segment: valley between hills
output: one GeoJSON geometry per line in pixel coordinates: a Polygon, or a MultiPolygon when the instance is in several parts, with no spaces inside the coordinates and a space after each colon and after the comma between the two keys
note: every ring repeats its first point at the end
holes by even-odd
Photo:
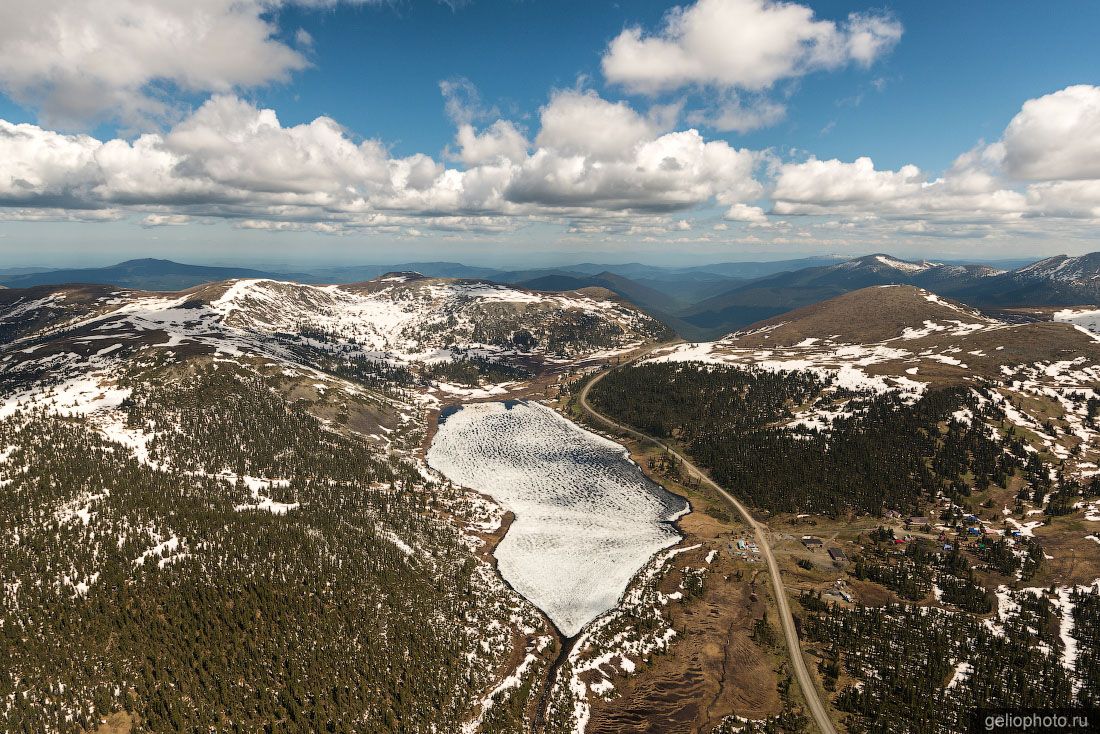
{"type": "Polygon", "coordinates": [[[264,277],[205,282],[176,292],[107,284],[15,284],[0,291],[0,623],[0,723],[9,731],[117,732],[219,730],[420,732],[964,732],[980,706],[1100,706],[1100,337],[1089,257],[995,272],[871,257],[758,278],[756,290],[797,289],[807,302],[776,301],[738,312],[766,317],[693,342],[702,333],[601,284],[562,282],[559,289],[393,271],[350,285],[307,284],[264,277]]]}

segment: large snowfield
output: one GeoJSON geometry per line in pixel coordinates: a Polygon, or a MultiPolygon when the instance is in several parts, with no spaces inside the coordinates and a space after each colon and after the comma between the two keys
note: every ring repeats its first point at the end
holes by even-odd
{"type": "Polygon", "coordinates": [[[614,606],[636,572],[657,552],[680,540],[670,522],[688,509],[685,501],[649,481],[618,444],[583,429],[542,405],[524,402],[470,404],[445,417],[427,455],[429,465],[454,482],[488,494],[517,517],[495,552],[501,575],[521,594],[545,612],[565,636],[575,635],[588,622],[614,606]]]}

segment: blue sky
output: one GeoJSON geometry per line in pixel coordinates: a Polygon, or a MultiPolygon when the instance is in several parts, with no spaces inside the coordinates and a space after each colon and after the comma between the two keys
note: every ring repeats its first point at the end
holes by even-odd
{"type": "MultiPolygon", "coordinates": [[[[819,18],[843,19],[851,12],[886,7],[905,25],[903,41],[871,68],[817,73],[793,85],[789,121],[748,135],[720,135],[739,145],[806,149],[822,157],[852,158],[866,154],[892,169],[910,162],[940,170],[979,139],[996,137],[1025,100],[1074,84],[1100,82],[1100,54],[1095,33],[1100,24],[1100,3],[1066,3],[1064,14],[1038,2],[931,2],[884,5],[844,2],[812,2],[819,18]],[[880,93],[873,84],[881,78],[886,83],[880,93]]],[[[572,87],[585,76],[610,98],[632,97],[600,83],[600,58],[609,41],[630,24],[654,28],[674,2],[650,2],[482,0],[455,10],[438,3],[407,3],[395,9],[342,8],[330,13],[295,9],[280,18],[285,27],[303,26],[315,39],[315,68],[300,74],[292,84],[257,92],[255,99],[278,110],[287,122],[304,122],[326,113],[363,135],[382,137],[403,154],[439,150],[454,135],[437,87],[442,78],[467,77],[487,102],[532,119],[552,88],[572,87]]]]}
{"type": "Polygon", "coordinates": [[[766,0],[702,0],[682,5],[683,34],[667,24],[670,2],[472,0],[459,6],[410,0],[379,5],[324,0],[233,6],[226,0],[201,0],[209,18],[224,13],[228,40],[196,34],[178,50],[151,30],[170,4],[151,2],[139,22],[103,2],[93,28],[133,69],[64,45],[56,28],[81,21],[82,1],[56,0],[32,22],[16,0],[0,24],[0,118],[9,125],[0,171],[0,265],[109,261],[140,254],[203,261],[368,262],[431,258],[514,264],[593,257],[658,262],[777,258],[816,253],[888,250],[906,256],[995,258],[1093,250],[1100,217],[1099,48],[1100,6],[1094,3],[921,2],[886,6],[838,1],[779,6],[766,0]],[[697,148],[669,156],[694,173],[630,180],[630,171],[656,150],[682,151],[669,136],[697,130],[697,148]],[[755,50],[739,55],[711,49],[689,29],[726,22],[755,50]],[[613,152],[578,134],[600,130],[635,142],[613,152]],[[634,29],[645,54],[642,60],[612,49],[634,29]],[[255,130],[266,109],[278,116],[278,127],[256,138],[239,130],[255,130]],[[455,134],[466,123],[488,153],[464,149],[455,134]],[[448,109],[440,83],[461,85],[463,106],[448,109]],[[674,53],[682,74],[647,61],[656,52],[674,53]],[[787,65],[761,79],[753,71],[779,54],[787,65]],[[547,133],[546,116],[560,111],[565,132],[547,133]],[[341,140],[315,128],[318,117],[331,118],[341,140]],[[788,36],[801,33],[816,50],[805,54],[788,36]],[[718,123],[717,114],[733,105],[736,123],[718,123]],[[802,11],[773,24],[783,8],[802,11]],[[871,50],[857,44],[868,27],[871,50]],[[125,161],[107,153],[125,147],[125,161]]]}

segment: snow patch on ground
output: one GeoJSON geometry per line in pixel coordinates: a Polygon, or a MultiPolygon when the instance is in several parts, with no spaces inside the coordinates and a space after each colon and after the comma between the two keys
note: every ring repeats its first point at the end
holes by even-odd
{"type": "Polygon", "coordinates": [[[1053,313],[1053,320],[1057,322],[1069,323],[1089,332],[1094,335],[1100,334],[1100,310],[1086,309],[1064,309],[1053,313]]]}
{"type": "Polygon", "coordinates": [[[900,391],[916,397],[924,391],[926,385],[907,377],[871,375],[864,368],[881,363],[911,357],[907,351],[882,345],[846,345],[818,347],[782,347],[771,349],[743,349],[729,346],[735,342],[713,342],[677,346],[647,359],[644,363],[673,362],[695,362],[756,368],[771,371],[811,371],[832,382],[838,387],[856,391],[868,390],[876,392],[900,391]]]}
{"type": "Polygon", "coordinates": [[[463,726],[463,734],[475,734],[479,731],[485,715],[494,705],[496,697],[521,685],[532,665],[539,661],[539,655],[553,640],[548,636],[543,636],[536,639],[522,661],[509,675],[505,677],[485,696],[480,705],[479,713],[475,718],[463,726]]]}
{"type": "Polygon", "coordinates": [[[143,566],[147,559],[156,558],[158,567],[162,568],[169,564],[183,557],[183,554],[178,552],[180,550],[181,542],[177,536],[172,536],[166,540],[159,542],[151,548],[143,552],[134,562],[134,567],[143,566]]]}
{"type": "MultiPolygon", "coordinates": [[[[266,511],[276,515],[284,515],[291,510],[297,509],[300,505],[296,502],[290,503],[277,502],[261,493],[265,490],[269,491],[274,486],[289,487],[289,480],[269,480],[247,476],[239,477],[251,491],[254,502],[236,505],[234,509],[238,512],[252,510],[266,511]]],[[[226,480],[236,481],[236,475],[225,475],[226,480]]]]}
{"type": "Polygon", "coordinates": [[[1029,594],[1047,598],[1060,615],[1059,626],[1059,637],[1062,643],[1061,662],[1073,682],[1074,694],[1078,691],[1082,684],[1076,670],[1076,666],[1079,649],[1079,642],[1073,634],[1074,626],[1074,607],[1072,596],[1074,592],[1088,592],[1094,590],[1100,579],[1087,586],[1059,586],[1054,588],[1054,595],[1048,594],[1048,589],[1036,587],[1023,588],[1015,592],[1004,586],[1000,586],[996,592],[999,607],[994,617],[983,622],[995,634],[1003,636],[1003,623],[1012,615],[1018,613],[1020,606],[1012,597],[1018,594],[1029,594]]]}
{"type": "Polygon", "coordinates": [[[947,688],[955,688],[958,684],[962,682],[973,673],[973,666],[968,662],[964,661],[958,663],[955,668],[951,681],[948,683],[947,688]]]}
{"type": "Polygon", "coordinates": [[[79,520],[84,526],[88,526],[95,513],[93,508],[96,504],[110,496],[109,489],[99,493],[87,493],[71,501],[66,503],[55,512],[55,517],[60,523],[64,524],[79,520]]]}
{"type": "Polygon", "coordinates": [[[565,636],[573,636],[588,622],[614,606],[634,575],[654,553],[677,542],[679,535],[669,523],[688,509],[686,503],[648,480],[620,445],[581,428],[547,408],[530,402],[470,404],[445,418],[427,455],[429,465],[454,482],[484,492],[517,516],[495,553],[501,574],[521,594],[545,612],[565,636]]]}

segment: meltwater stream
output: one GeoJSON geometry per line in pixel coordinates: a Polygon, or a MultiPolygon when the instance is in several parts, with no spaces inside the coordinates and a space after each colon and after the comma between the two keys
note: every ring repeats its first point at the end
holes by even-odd
{"type": "Polygon", "coordinates": [[[585,430],[540,404],[524,402],[472,404],[444,414],[427,456],[428,464],[452,481],[488,494],[517,517],[495,552],[501,575],[520,593],[547,614],[564,637],[574,636],[585,624],[615,605],[634,574],[658,551],[676,543],[680,536],[670,522],[688,510],[686,502],[647,479],[619,444],[585,430]]]}

